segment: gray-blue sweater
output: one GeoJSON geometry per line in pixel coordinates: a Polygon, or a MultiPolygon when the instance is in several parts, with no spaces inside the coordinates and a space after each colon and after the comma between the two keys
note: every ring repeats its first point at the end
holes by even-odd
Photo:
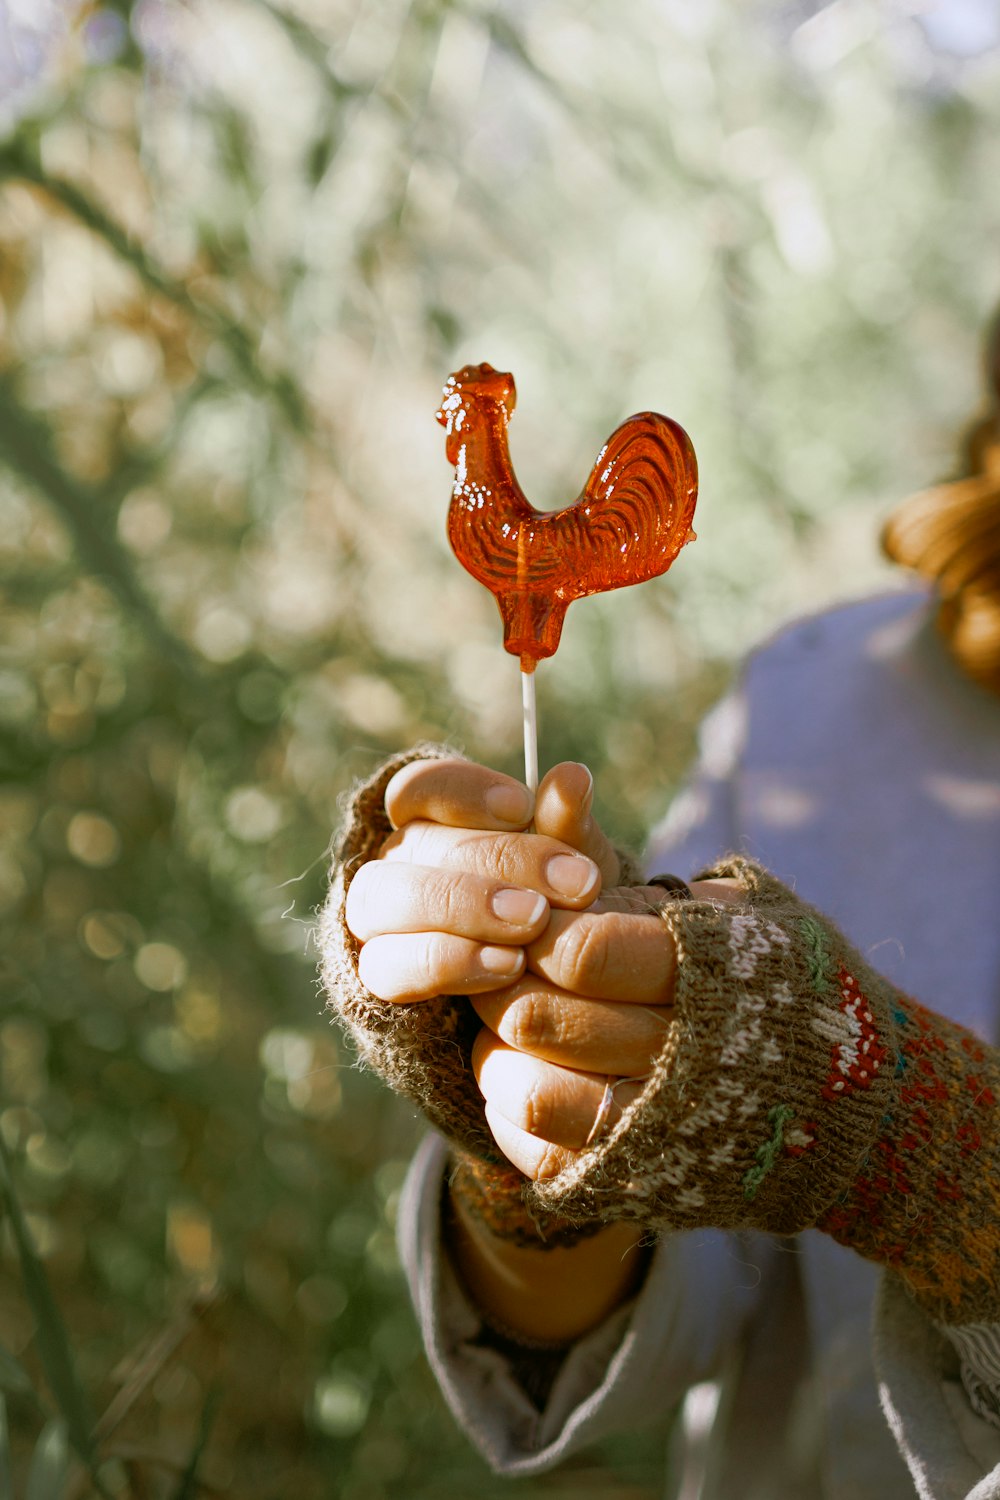
{"type": "MultiPolygon", "coordinates": [[[[480,1326],[439,1245],[439,1206],[446,1148],[433,1135],[425,1141],[412,1166],[400,1216],[400,1245],[431,1363],[460,1424],[494,1467],[512,1476],[540,1473],[599,1436],[681,1410],[664,1493],[694,1500],[886,1500],[1000,1500],[1000,1428],[974,1413],[963,1386],[955,1347],[911,1305],[891,1278],[816,1231],[787,1242],[701,1230],[662,1241],[639,1297],[574,1347],[541,1414],[526,1399],[498,1354],[470,1343],[480,1326]]],[[[734,848],[756,857],[828,915],[891,981],[926,1004],[1000,1044],[1000,700],[962,679],[933,631],[926,594],[907,591],[853,603],[792,625],[751,657],[737,686],[704,723],[698,767],[651,843],[648,867],[688,875],[734,848]]]]}

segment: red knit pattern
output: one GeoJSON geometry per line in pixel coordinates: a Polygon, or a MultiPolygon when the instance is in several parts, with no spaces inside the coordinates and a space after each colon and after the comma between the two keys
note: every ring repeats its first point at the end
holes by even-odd
{"type": "Polygon", "coordinates": [[[897,1270],[917,1299],[946,1321],[981,1318],[984,1292],[996,1303],[1000,1262],[1000,1186],[994,1164],[1000,1137],[996,1106],[1000,1082],[996,1058],[974,1036],[906,998],[898,997],[895,1006],[897,1099],[855,1182],[818,1225],[844,1244],[897,1270]]]}
{"type": "Polygon", "coordinates": [[[841,967],[836,974],[841,996],[840,1012],[852,1030],[851,1041],[834,1045],[831,1051],[831,1068],[822,1090],[823,1097],[828,1100],[845,1097],[858,1089],[868,1089],[889,1054],[882,1044],[870,1005],[854,975],[841,967]]]}

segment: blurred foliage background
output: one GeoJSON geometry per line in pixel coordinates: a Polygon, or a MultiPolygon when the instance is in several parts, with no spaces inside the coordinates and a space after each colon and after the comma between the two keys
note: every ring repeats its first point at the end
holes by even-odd
{"type": "MultiPolygon", "coordinates": [[[[510,0],[7,0],[0,8],[0,914],[0,1131],[105,1447],[125,1461],[98,1471],[106,1493],[429,1500],[508,1494],[458,1437],[425,1370],[393,1250],[393,1208],[419,1123],[362,1076],[319,1014],[309,933],[340,793],[389,750],[429,735],[516,773],[521,722],[516,663],[502,652],[495,605],[450,559],[443,528],[451,480],[433,413],[443,377],[470,358],[515,371],[521,400],[511,441],[523,487],[540,507],[575,496],[605,435],[633,409],[664,409],[689,428],[701,460],[700,539],[666,580],[573,607],[558,658],[539,672],[543,764],[568,756],[593,765],[604,823],[633,844],[665,806],[690,754],[695,724],[748,644],[790,611],[892,581],[877,556],[877,521],[893,501],[951,468],[956,431],[976,406],[978,331],[997,294],[1000,154],[997,9],[976,0],[634,0],[510,0]],[[183,1473],[213,1392],[215,1413],[196,1480],[183,1473]]],[[[606,1448],[514,1493],[644,1499],[659,1492],[663,1437],[606,1448]]],[[[8,1221],[0,1282],[1,1341],[43,1392],[42,1353],[8,1221]]],[[[7,1370],[14,1465],[19,1475],[44,1418],[7,1370]]],[[[92,1494],[81,1474],[43,1493],[92,1494]]]]}

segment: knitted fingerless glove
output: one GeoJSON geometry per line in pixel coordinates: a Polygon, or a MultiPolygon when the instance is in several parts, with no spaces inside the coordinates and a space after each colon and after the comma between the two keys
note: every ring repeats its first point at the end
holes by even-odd
{"type": "MultiPolygon", "coordinates": [[[[482,1098],[471,1067],[471,1048],[482,1025],[464,996],[447,995],[405,1005],[380,1000],[364,987],[358,972],[358,945],[345,922],[346,897],[355,871],[365,862],[376,857],[392,829],[383,805],[387,785],[396,772],[413,760],[454,758],[455,752],[441,745],[421,744],[388,761],[356,789],[345,810],[344,826],[334,849],[330,891],[319,920],[320,971],[329,1006],[352,1037],[362,1060],[396,1091],[412,1101],[453,1146],[452,1190],[479,1221],[498,1237],[536,1246],[570,1243],[601,1227],[603,1218],[577,1212],[571,1224],[532,1195],[527,1181],[498,1151],[486,1123],[482,1098]]],[[[619,855],[632,884],[642,880],[637,866],[619,855]]]]}
{"type": "Polygon", "coordinates": [[[612,1129],[555,1178],[531,1185],[499,1157],[487,1127],[469,1056],[480,1023],[464,997],[446,996],[405,1006],[380,1001],[364,988],[357,974],[357,947],[344,922],[345,895],[356,867],[377,854],[390,829],[382,801],[394,771],[414,759],[448,756],[440,746],[420,746],[387,764],[355,794],[336,854],[331,891],[321,921],[322,974],[331,1006],[354,1037],[363,1060],[422,1111],[453,1144],[456,1164],[452,1189],[493,1233],[524,1243],[564,1243],[611,1220],[626,1218],[656,1229],[752,1228],[785,1235],[813,1226],[896,1271],[918,1302],[939,1322],[957,1324],[1000,1320],[1000,1056],[969,1033],[918,1005],[876,974],[831,924],[751,860],[729,859],[703,875],[740,878],[748,895],[739,907],[695,901],[668,902],[660,912],[678,953],[674,1007],[663,1047],[641,1093],[612,1129]]]}
{"type": "Polygon", "coordinates": [[[722,907],[699,901],[669,903],[661,913],[677,950],[676,993],[664,1046],[641,1093],[609,1133],[554,1179],[534,1185],[538,1203],[567,1216],[629,1218],[666,1230],[704,1226],[757,1229],[787,1235],[813,1225],[896,1272],[925,1311],[944,1324],[1000,1319],[1000,1056],[961,1028],[922,1008],[876,974],[833,926],[754,862],[733,857],[701,876],[737,876],[748,889],[744,904],[722,907]]]}

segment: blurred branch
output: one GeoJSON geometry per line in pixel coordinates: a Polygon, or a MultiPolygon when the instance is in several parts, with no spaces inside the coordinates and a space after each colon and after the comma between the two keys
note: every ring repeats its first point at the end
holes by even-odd
{"type": "MultiPolygon", "coordinates": [[[[26,1500],[57,1500],[64,1495],[70,1457],[65,1423],[58,1419],[53,1419],[45,1427],[40,1435],[34,1450],[26,1482],[26,1500]]],[[[102,1494],[107,1496],[107,1491],[97,1484],[96,1477],[92,1475],[91,1480],[102,1494]]]]}
{"type": "Polygon", "coordinates": [[[11,1459],[9,1441],[9,1426],[7,1418],[6,1402],[0,1393],[0,1500],[10,1500],[13,1495],[13,1485],[11,1459]]]}
{"type": "Polygon", "coordinates": [[[22,135],[0,144],[0,176],[20,178],[41,189],[104,241],[114,253],[134,270],[148,289],[162,295],[184,311],[225,346],[245,386],[273,398],[296,432],[307,432],[312,424],[306,402],[294,377],[285,370],[270,376],[260,369],[257,360],[258,338],[216,306],[193,298],[188,289],[161,269],[143,247],[73,182],[47,174],[22,135]]]}
{"type": "Polygon", "coordinates": [[[201,373],[177,396],[171,420],[165,432],[154,442],[145,446],[126,449],[119,457],[115,468],[100,489],[100,505],[109,514],[115,513],[123,500],[133,491],[161,472],[172,450],[178,441],[186,421],[201,399],[213,392],[226,389],[223,383],[211,375],[201,373]]]}
{"type": "Polygon", "coordinates": [[[0,461],[42,493],[62,516],[73,535],[83,562],[96,575],[105,579],[124,607],[134,613],[151,639],[187,677],[201,677],[201,671],[189,648],[169,629],[137,577],[127,552],[99,519],[103,500],[99,492],[68,474],[54,457],[54,443],[48,426],[19,402],[10,381],[0,377],[0,461]]]}
{"type": "MultiPolygon", "coordinates": [[[[35,1318],[39,1351],[48,1384],[65,1422],[66,1432],[75,1450],[96,1479],[96,1453],[88,1405],[80,1384],[67,1331],[52,1294],[47,1275],[35,1248],[14,1184],[6,1147],[0,1136],[0,1199],[7,1214],[16,1248],[27,1300],[35,1318]]],[[[57,1430],[54,1423],[45,1432],[57,1430]]],[[[40,1442],[39,1451],[46,1451],[40,1442]]]]}
{"type": "MultiPolygon", "coordinates": [[[[412,112],[404,98],[383,81],[371,85],[347,83],[336,73],[330,60],[331,49],[317,33],[298,17],[291,14],[269,0],[247,0],[253,6],[267,14],[286,35],[298,54],[313,67],[334,104],[339,107],[352,100],[363,102],[373,98],[385,105],[396,118],[406,125],[412,124],[412,112]]],[[[403,45],[404,24],[399,30],[399,43],[396,49],[397,57],[403,45]]],[[[411,2],[408,18],[415,7],[411,2]]],[[[336,154],[335,148],[330,159],[336,154]]]]}
{"type": "Polygon", "coordinates": [[[182,1308],[176,1318],[123,1363],[122,1387],[99,1419],[96,1430],[98,1442],[105,1442],[120,1425],[141,1395],[146,1391],[216,1299],[214,1292],[194,1294],[182,1308]]]}
{"type": "Polygon", "coordinates": [[[313,67],[336,104],[340,105],[353,98],[366,97],[371,91],[365,86],[346,82],[338,76],[330,60],[331,49],[317,33],[298,16],[292,14],[268,0],[249,0],[253,6],[266,14],[285,34],[298,54],[313,67]]]}
{"type": "Polygon", "coordinates": [[[187,1463],[171,1500],[195,1500],[196,1493],[202,1486],[196,1475],[211,1430],[218,1404],[218,1392],[210,1391],[203,1408],[195,1441],[187,1463]]]}
{"type": "Polygon", "coordinates": [[[743,466],[756,485],[757,499],[779,525],[786,518],[799,533],[809,529],[810,517],[784,482],[775,457],[781,450],[772,410],[760,400],[751,375],[762,363],[759,337],[752,316],[752,281],[746,269],[746,255],[742,246],[726,245],[717,248],[715,264],[726,294],[720,299],[730,367],[729,410],[738,439],[743,466]]]}
{"type": "Polygon", "coordinates": [[[493,44],[516,63],[566,115],[579,135],[644,193],[649,191],[649,172],[623,148],[638,142],[646,151],[653,144],[652,158],[661,166],[666,162],[672,178],[705,187],[715,186],[711,181],[694,172],[678,158],[671,137],[658,128],[652,133],[647,118],[638,129],[625,111],[612,109],[607,100],[590,94],[584,100],[577,97],[533,56],[522,34],[504,14],[493,11],[484,16],[464,0],[457,0],[455,6],[472,20],[486,27],[493,44]]]}
{"type": "MultiPolygon", "coordinates": [[[[180,1460],[168,1454],[151,1450],[139,1444],[115,1445],[108,1458],[121,1462],[126,1471],[132,1490],[129,1500],[153,1500],[154,1495],[162,1496],[162,1488],[150,1488],[150,1471],[161,1471],[164,1475],[177,1476],[181,1482],[190,1462],[180,1460]]],[[[197,1478],[195,1494],[199,1493],[220,1500],[232,1494],[231,1490],[214,1486],[202,1478],[197,1478]]],[[[78,1493],[66,1498],[68,1500],[84,1500],[83,1495],[78,1493]]]]}

